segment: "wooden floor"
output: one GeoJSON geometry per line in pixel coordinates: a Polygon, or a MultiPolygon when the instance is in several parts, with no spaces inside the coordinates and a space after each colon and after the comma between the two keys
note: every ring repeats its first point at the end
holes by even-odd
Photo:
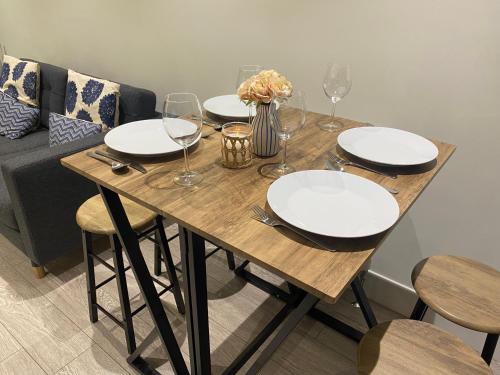
{"type": "MultiPolygon", "coordinates": [[[[89,323],[84,269],[80,253],[59,260],[49,267],[50,273],[42,280],[34,279],[28,259],[0,235],[0,374],[135,374],[127,364],[123,331],[108,318],[100,314],[100,320],[94,324],[89,323]]],[[[282,303],[236,277],[227,269],[224,253],[219,252],[208,260],[209,310],[213,373],[218,375],[281,307],[282,303]]],[[[311,319],[306,317],[275,354],[263,370],[262,374],[306,375],[337,374],[355,374],[356,343],[311,319]]],[[[184,318],[176,312],[173,297],[168,293],[162,299],[186,360],[189,353],[184,318]]],[[[339,318],[361,329],[365,329],[360,311],[351,305],[352,297],[348,292],[344,299],[334,306],[321,306],[339,318]]],[[[146,353],[146,358],[156,366],[161,373],[174,374],[158,340],[146,353]]],[[[113,281],[98,291],[100,303],[119,314],[116,285],[113,281]]],[[[136,334],[140,340],[152,330],[152,322],[147,311],[143,310],[134,319],[136,334]]],[[[397,314],[374,304],[375,313],[380,321],[398,318],[397,314]]],[[[128,278],[130,292],[135,306],[141,303],[138,288],[131,273],[128,278]]],[[[150,266],[152,263],[152,244],[145,240],[141,246],[150,266]]],[[[252,271],[280,284],[281,280],[252,265],[252,271]]],[[[111,274],[104,266],[97,266],[96,271],[98,282],[111,274]]],[[[174,261],[179,261],[177,241],[173,241],[174,261]]],[[[111,261],[110,251],[103,251],[103,257],[111,261]]],[[[174,226],[167,230],[173,234],[174,226]]],[[[500,374],[500,366],[495,373],[500,374]]]]}

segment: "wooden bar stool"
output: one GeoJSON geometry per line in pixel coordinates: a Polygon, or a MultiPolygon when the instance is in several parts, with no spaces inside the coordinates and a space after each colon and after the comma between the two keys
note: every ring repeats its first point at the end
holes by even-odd
{"type": "Polygon", "coordinates": [[[421,375],[426,374],[455,375],[461,374],[474,375],[492,374],[491,370],[477,352],[463,343],[461,339],[428,323],[406,319],[382,323],[371,329],[362,339],[358,347],[358,374],[403,375],[421,375]]]}
{"type": "MultiPolygon", "coordinates": [[[[122,247],[103,201],[99,194],[90,198],[79,207],[76,216],[76,220],[82,231],[84,255],[86,266],[87,288],[90,321],[95,323],[98,319],[98,309],[125,330],[128,353],[132,353],[136,348],[135,335],[133,327],[133,316],[146,307],[145,303],[132,312],[131,310],[125,273],[130,267],[124,267],[122,247]],[[121,310],[122,320],[118,319],[100,305],[97,301],[97,289],[108,283],[116,278],[121,310]],[[109,237],[113,254],[113,266],[94,253],[92,246],[93,235],[103,235],[109,237]],[[115,274],[96,285],[94,266],[95,259],[108,268],[115,274]]],[[[121,196],[122,202],[133,230],[137,232],[138,239],[147,238],[155,242],[155,252],[162,254],[162,258],[165,262],[170,285],[166,285],[160,280],[152,278],[163,289],[157,294],[161,295],[170,290],[173,292],[178,310],[183,315],[185,311],[185,307],[176,273],[164,229],[162,217],[147,209],[121,196]],[[154,233],[154,238],[148,237],[154,233]]],[[[158,264],[159,258],[155,256],[155,270],[160,268],[158,264]]]]}
{"type": "Polygon", "coordinates": [[[445,318],[457,324],[475,331],[488,333],[482,352],[483,359],[490,365],[494,353],[500,332],[500,272],[490,267],[465,257],[453,256],[433,256],[423,260],[414,267],[412,274],[412,283],[419,298],[410,318],[417,320],[422,320],[428,307],[445,318]]]}

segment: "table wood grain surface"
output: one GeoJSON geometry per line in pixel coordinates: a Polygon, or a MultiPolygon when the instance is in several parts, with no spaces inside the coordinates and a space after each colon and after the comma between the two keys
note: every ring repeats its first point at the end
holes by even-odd
{"type": "MultiPolygon", "coordinates": [[[[327,302],[334,303],[381,244],[390,230],[375,236],[358,239],[330,239],[331,246],[338,251],[326,251],[286,230],[269,227],[252,219],[250,207],[255,204],[265,207],[268,187],[274,180],[263,176],[259,173],[261,166],[280,160],[280,155],[270,158],[255,158],[250,168],[235,170],[224,168],[221,163],[220,132],[203,139],[190,149],[190,167],[202,173],[204,178],[199,186],[187,188],[176,185],[172,180],[175,172],[184,168],[183,152],[160,158],[137,158],[148,170],[147,175],[131,169],[125,174],[115,175],[108,166],[87,156],[84,151],[61,159],[63,165],[95,182],[159,213],[216,244],[234,252],[293,283],[327,302]]],[[[353,167],[347,167],[346,171],[399,190],[395,197],[400,207],[400,218],[407,211],[454,152],[455,146],[438,141],[433,141],[439,149],[439,156],[435,161],[417,169],[398,169],[399,177],[395,180],[353,167]]],[[[336,141],[339,132],[323,132],[316,124],[327,119],[325,115],[308,112],[305,127],[289,142],[288,160],[297,170],[324,169],[328,151],[337,148],[336,141]]],[[[344,129],[364,125],[355,121],[343,119],[344,129]]],[[[109,150],[104,144],[93,148],[109,150]]]]}

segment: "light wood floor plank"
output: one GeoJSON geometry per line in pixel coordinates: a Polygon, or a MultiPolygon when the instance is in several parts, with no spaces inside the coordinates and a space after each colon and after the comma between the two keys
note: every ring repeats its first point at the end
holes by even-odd
{"type": "Polygon", "coordinates": [[[124,375],[129,373],[121,367],[107,354],[101,349],[98,345],[94,344],[70,363],[56,373],[56,375],[86,375],[90,374],[97,375],[124,375]]]}
{"type": "Polygon", "coordinates": [[[65,365],[90,346],[91,342],[86,335],[65,316],[60,310],[41,294],[27,281],[12,268],[5,264],[0,264],[0,321],[10,333],[47,373],[52,373],[65,365]]]}
{"type": "Polygon", "coordinates": [[[8,331],[4,326],[4,325],[0,323],[0,362],[4,360],[16,352],[21,348],[20,344],[17,341],[8,331]]]}
{"type": "Polygon", "coordinates": [[[24,349],[20,349],[12,355],[1,362],[0,363],[0,374],[5,375],[47,375],[41,368],[27,353],[24,349]]]}

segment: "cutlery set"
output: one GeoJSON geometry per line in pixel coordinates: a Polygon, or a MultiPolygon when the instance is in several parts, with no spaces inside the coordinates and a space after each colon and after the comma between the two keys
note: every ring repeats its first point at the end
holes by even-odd
{"type": "Polygon", "coordinates": [[[111,166],[112,171],[117,173],[124,172],[130,167],[139,171],[144,174],[148,172],[143,165],[135,161],[127,159],[128,158],[119,157],[111,153],[101,150],[94,150],[96,151],[87,152],[87,156],[88,156],[105,163],[111,166]]]}
{"type": "Polygon", "coordinates": [[[253,214],[252,218],[269,226],[274,227],[281,226],[286,228],[292,231],[302,237],[310,241],[324,249],[331,251],[336,251],[331,249],[325,244],[321,243],[318,239],[300,230],[295,228],[287,223],[276,218],[272,216],[266,211],[261,207],[257,205],[253,205],[252,208],[253,214]]]}

